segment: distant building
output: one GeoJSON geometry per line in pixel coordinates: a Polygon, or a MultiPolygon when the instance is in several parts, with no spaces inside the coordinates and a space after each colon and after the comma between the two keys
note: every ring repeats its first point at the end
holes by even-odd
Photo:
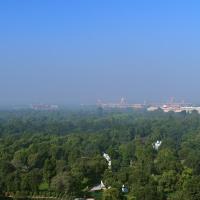
{"type": "Polygon", "coordinates": [[[151,106],[147,108],[147,111],[155,111],[159,109],[160,108],[155,106],[151,106]]]}
{"type": "Polygon", "coordinates": [[[196,112],[200,113],[200,107],[197,107],[192,106],[188,107],[182,107],[180,108],[188,113],[192,113],[192,111],[198,111],[196,112]]]}
{"type": "Polygon", "coordinates": [[[31,109],[36,110],[57,110],[58,109],[58,105],[54,105],[42,104],[32,104],[31,107],[31,109]]]}
{"type": "Polygon", "coordinates": [[[144,105],[142,104],[133,104],[129,106],[132,107],[134,109],[143,109],[144,107],[144,105]]]}
{"type": "Polygon", "coordinates": [[[164,112],[168,112],[172,111],[178,113],[178,112],[182,112],[183,111],[179,105],[163,105],[161,108],[164,112]]]}
{"type": "Polygon", "coordinates": [[[128,108],[137,109],[141,109],[145,107],[145,105],[143,104],[133,104],[127,103],[126,99],[123,97],[122,97],[119,102],[113,103],[104,103],[100,100],[97,101],[97,105],[105,109],[108,108],[106,109],[113,108],[119,108],[124,109],[128,108]]]}
{"type": "Polygon", "coordinates": [[[194,106],[188,106],[172,105],[164,105],[160,108],[165,112],[169,112],[172,111],[176,113],[182,112],[184,111],[188,113],[192,113],[192,111],[198,111],[196,112],[200,113],[200,107],[194,106]]]}

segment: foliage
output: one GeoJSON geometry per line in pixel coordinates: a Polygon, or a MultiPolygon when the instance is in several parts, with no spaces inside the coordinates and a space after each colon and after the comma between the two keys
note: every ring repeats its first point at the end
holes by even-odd
{"type": "Polygon", "coordinates": [[[64,199],[72,199],[76,197],[92,196],[94,194],[89,192],[92,187],[99,184],[102,180],[108,189],[102,192],[102,199],[106,200],[123,199],[146,200],[196,200],[200,199],[200,116],[196,113],[164,113],[160,111],[151,112],[127,110],[81,109],[83,110],[62,110],[53,112],[24,110],[18,111],[0,111],[0,194],[12,194],[19,197],[32,195],[37,196],[56,196],[64,199]],[[109,153],[112,161],[112,168],[108,170],[108,163],[103,157],[103,152],[109,153]],[[152,144],[158,140],[162,140],[162,146],[157,150],[154,149],[152,144]],[[124,184],[129,190],[129,194],[123,194],[121,188],[124,184]]]}

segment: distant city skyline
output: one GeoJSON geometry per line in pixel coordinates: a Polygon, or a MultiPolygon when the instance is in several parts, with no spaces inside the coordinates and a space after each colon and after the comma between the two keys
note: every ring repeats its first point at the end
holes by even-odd
{"type": "Polygon", "coordinates": [[[48,101],[44,102],[37,102],[21,103],[3,104],[6,106],[23,106],[32,108],[35,107],[45,107],[64,106],[70,106],[68,105],[79,106],[83,105],[88,106],[97,105],[97,106],[102,104],[107,105],[111,105],[113,104],[118,105],[122,104],[123,105],[156,105],[175,104],[200,104],[200,102],[193,102],[185,101],[185,99],[177,99],[174,97],[169,97],[171,98],[155,101],[146,100],[140,101],[136,101],[128,99],[126,97],[122,97],[118,99],[109,99],[111,100],[105,99],[97,99],[96,101],[89,103],[66,103],[59,102],[61,103],[56,102],[52,102],[48,101]]]}
{"type": "Polygon", "coordinates": [[[200,81],[199,77],[200,71],[200,42],[199,38],[200,32],[200,2],[175,0],[163,1],[139,1],[121,0],[111,1],[101,0],[94,1],[90,0],[80,1],[58,1],[48,0],[20,1],[9,0],[1,2],[0,11],[0,105],[43,103],[68,105],[93,104],[99,99],[106,101],[116,101],[125,96],[129,102],[163,102],[173,96],[180,101],[183,99],[188,102],[200,103],[200,81]]]}

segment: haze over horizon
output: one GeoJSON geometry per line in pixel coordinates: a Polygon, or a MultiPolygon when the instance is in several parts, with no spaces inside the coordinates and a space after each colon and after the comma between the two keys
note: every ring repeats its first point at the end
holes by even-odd
{"type": "Polygon", "coordinates": [[[184,99],[189,102],[200,103],[200,81],[199,77],[200,71],[200,38],[200,1],[182,1],[178,0],[160,1],[156,0],[150,1],[126,1],[119,0],[115,1],[97,0],[74,1],[32,0],[28,1],[22,0],[1,1],[0,12],[0,89],[0,105],[9,104],[51,103],[66,104],[93,104],[99,99],[106,101],[118,101],[122,96],[127,98],[128,102],[159,101],[164,101],[173,96],[179,100],[184,99]]]}

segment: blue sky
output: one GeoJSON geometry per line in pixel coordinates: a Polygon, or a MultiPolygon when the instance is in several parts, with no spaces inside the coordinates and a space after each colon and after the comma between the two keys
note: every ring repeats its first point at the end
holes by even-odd
{"type": "Polygon", "coordinates": [[[47,0],[7,0],[0,2],[0,91],[1,95],[0,104],[49,103],[74,104],[84,103],[86,104],[95,103],[98,98],[107,101],[117,101],[122,96],[126,97],[129,102],[158,101],[164,101],[173,96],[180,100],[184,99],[193,102],[200,102],[200,95],[198,91],[200,87],[200,54],[200,1],[191,1],[165,0],[161,1],[123,0],[47,0]]]}

